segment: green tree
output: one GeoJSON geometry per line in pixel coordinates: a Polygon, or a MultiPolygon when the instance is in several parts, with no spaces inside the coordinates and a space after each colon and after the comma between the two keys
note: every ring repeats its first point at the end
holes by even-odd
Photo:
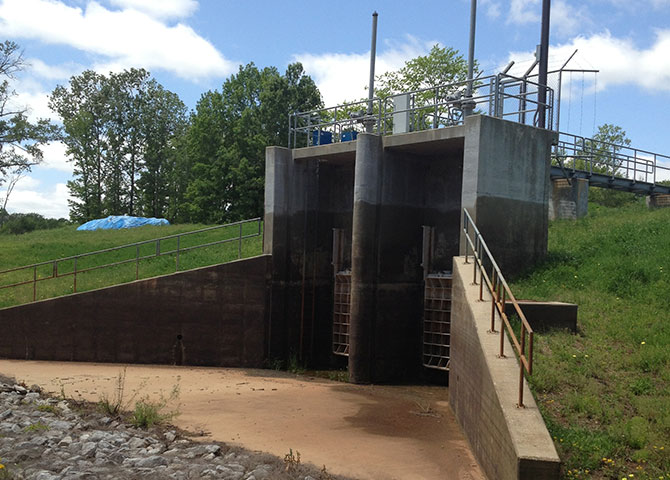
{"type": "MultiPolygon", "coordinates": [[[[598,131],[591,139],[586,139],[583,151],[579,153],[585,156],[586,160],[577,160],[577,168],[580,169],[613,176],[623,174],[622,168],[626,158],[623,151],[632,143],[624,130],[619,126],[611,124],[603,124],[598,127],[598,131]],[[586,161],[591,162],[589,166],[586,161]]],[[[606,206],[615,207],[634,202],[638,196],[632,193],[600,188],[592,188],[589,192],[590,201],[606,206]]]]}
{"type": "MultiPolygon", "coordinates": [[[[447,126],[460,122],[462,118],[462,113],[459,102],[466,90],[467,70],[467,60],[455,49],[448,47],[441,47],[435,44],[427,55],[419,56],[407,61],[399,70],[385,73],[376,77],[375,88],[375,95],[381,99],[386,100],[397,94],[427,89],[413,96],[413,106],[415,110],[412,120],[415,129],[437,128],[442,125],[447,126]],[[435,88],[444,85],[449,85],[443,88],[435,88]],[[441,105],[436,109],[435,104],[441,105]]],[[[475,63],[474,75],[479,74],[479,68],[475,63]]],[[[386,107],[392,109],[391,104],[386,107]]]]}
{"type": "MultiPolygon", "coordinates": [[[[24,69],[26,65],[18,45],[10,40],[0,43],[0,105],[0,187],[9,179],[17,179],[33,166],[41,162],[43,157],[42,145],[59,138],[59,128],[43,118],[33,122],[28,120],[26,108],[13,105],[12,98],[16,95],[9,81],[15,78],[15,74],[24,69]]],[[[6,205],[9,192],[3,203],[6,205]]]]}
{"type": "Polygon", "coordinates": [[[64,124],[67,152],[74,165],[74,179],[67,184],[75,200],[70,201],[70,215],[73,220],[84,221],[112,214],[125,214],[150,213],[156,216],[165,216],[170,182],[176,177],[167,173],[172,167],[171,145],[175,136],[181,135],[184,129],[186,108],[175,93],[167,91],[151,77],[147,70],[135,68],[118,73],[110,73],[108,77],[88,70],[72,78],[68,86],[57,86],[50,98],[50,107],[59,114],[64,124]]]}
{"type": "MultiPolygon", "coordinates": [[[[416,57],[406,62],[399,70],[385,73],[376,77],[375,95],[383,98],[400,93],[435,87],[435,86],[467,81],[467,60],[455,49],[448,47],[441,47],[436,44],[431,49],[428,55],[416,57]]],[[[475,77],[479,67],[475,66],[475,77]]]]}
{"type": "Polygon", "coordinates": [[[73,221],[84,221],[105,216],[106,210],[103,201],[105,185],[105,166],[109,140],[107,136],[108,116],[108,103],[106,97],[108,93],[106,77],[89,70],[70,79],[69,88],[60,85],[55,88],[50,97],[49,104],[50,108],[60,115],[66,133],[63,139],[69,159],[74,163],[73,178],[67,185],[74,200],[69,200],[70,216],[73,221]]]}
{"type": "Polygon", "coordinates": [[[189,218],[194,221],[222,223],[261,215],[263,207],[263,193],[265,160],[265,147],[271,145],[288,145],[288,116],[289,112],[310,110],[322,105],[320,94],[312,79],[305,75],[301,63],[291,64],[283,76],[273,66],[260,70],[251,62],[225,81],[221,91],[207,92],[201,98],[192,117],[186,140],[186,149],[189,157],[190,179],[186,194],[189,218]]]}
{"type": "Polygon", "coordinates": [[[174,207],[183,200],[183,185],[177,172],[179,159],[178,155],[183,153],[178,145],[179,139],[184,135],[187,125],[187,108],[177,95],[165,89],[153,79],[148,84],[142,100],[141,137],[145,140],[144,144],[143,167],[137,184],[141,195],[142,213],[147,216],[166,217],[171,221],[175,219],[176,212],[170,210],[170,204],[174,207]]]}

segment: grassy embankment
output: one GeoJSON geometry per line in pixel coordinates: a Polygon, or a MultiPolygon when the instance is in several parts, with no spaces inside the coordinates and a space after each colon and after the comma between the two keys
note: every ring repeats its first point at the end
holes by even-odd
{"type": "Polygon", "coordinates": [[[531,385],[565,466],[563,478],[632,479],[670,480],[670,209],[648,211],[642,201],[619,208],[608,208],[591,203],[588,217],[577,221],[556,221],[550,225],[548,258],[543,264],[511,285],[517,298],[573,302],[579,305],[578,333],[556,332],[537,335],[536,354],[531,385]]]}
{"type": "MultiPolygon", "coordinates": [[[[71,226],[50,230],[41,230],[19,235],[0,235],[0,270],[8,269],[61,258],[200,229],[207,226],[186,224],[156,227],[152,226],[118,230],[76,231],[76,227],[71,226]]],[[[77,274],[77,292],[85,291],[135,280],[136,268],[134,261],[127,264],[77,274]]],[[[238,258],[238,241],[226,243],[180,253],[179,269],[183,270],[230,261],[238,258]]],[[[134,246],[102,254],[78,258],[77,271],[96,266],[136,258],[137,250],[134,246]]],[[[172,254],[141,260],[139,264],[139,278],[146,278],[175,272],[176,256],[172,254]]],[[[187,247],[230,238],[238,238],[239,226],[233,226],[183,237],[180,241],[180,249],[187,247]]],[[[37,282],[37,300],[73,293],[73,275],[37,282]]],[[[32,301],[33,284],[0,290],[0,308],[32,301]]],[[[242,258],[260,254],[262,249],[262,236],[242,240],[242,258]]],[[[0,286],[33,279],[33,270],[29,269],[0,276],[0,286]]],[[[75,263],[71,260],[57,264],[59,276],[73,271],[75,263]]],[[[37,267],[37,278],[52,277],[53,264],[37,267]]],[[[139,254],[143,256],[156,254],[156,243],[152,242],[141,246],[139,254]]],[[[161,241],[160,249],[163,253],[176,249],[177,239],[161,241]]],[[[250,223],[243,226],[243,235],[250,235],[258,231],[258,223],[250,223]]]]}

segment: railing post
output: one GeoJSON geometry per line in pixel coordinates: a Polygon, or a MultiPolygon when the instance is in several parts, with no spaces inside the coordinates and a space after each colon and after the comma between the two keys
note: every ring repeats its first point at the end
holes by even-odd
{"type": "Polygon", "coordinates": [[[58,276],[58,272],[57,261],[54,261],[53,264],[53,278],[57,278],[58,276]]]}
{"type": "Polygon", "coordinates": [[[140,249],[139,245],[136,245],[136,280],[140,279],[139,278],[139,265],[140,249]]]}
{"type": "Polygon", "coordinates": [[[78,257],[75,257],[74,260],[74,265],[73,284],[73,293],[76,293],[77,291],[77,261],[78,257]]]}
{"type": "Polygon", "coordinates": [[[180,245],[180,236],[177,236],[177,240],[176,259],[176,270],[174,271],[178,272],[179,270],[179,263],[180,245]]]}
{"type": "Polygon", "coordinates": [[[37,273],[37,268],[35,265],[33,268],[33,302],[36,301],[36,291],[37,273]]]}
{"type": "Polygon", "coordinates": [[[243,224],[241,222],[239,225],[239,229],[238,248],[238,259],[241,259],[242,257],[242,228],[243,224]]]}
{"type": "Polygon", "coordinates": [[[497,276],[492,266],[491,294],[492,298],[491,309],[491,332],[496,332],[495,327],[495,304],[497,292],[497,276]]]}
{"type": "Polygon", "coordinates": [[[518,407],[521,408],[525,408],[523,404],[523,362],[520,361],[519,364],[519,403],[518,407]]]}
{"type": "Polygon", "coordinates": [[[500,338],[500,345],[499,358],[505,358],[504,349],[504,341],[505,325],[503,317],[503,315],[501,315],[501,319],[500,338]]]}

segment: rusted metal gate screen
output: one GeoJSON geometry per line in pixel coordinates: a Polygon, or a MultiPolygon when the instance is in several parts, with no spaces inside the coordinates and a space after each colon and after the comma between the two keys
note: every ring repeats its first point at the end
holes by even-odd
{"type": "Polygon", "coordinates": [[[340,272],[335,274],[334,300],[333,323],[333,354],[348,356],[349,352],[350,305],[351,301],[351,272],[340,272]]]}
{"type": "Polygon", "coordinates": [[[423,366],[430,368],[448,370],[450,357],[450,325],[451,303],[451,275],[441,274],[439,275],[427,275],[425,281],[423,332],[423,366]]]}

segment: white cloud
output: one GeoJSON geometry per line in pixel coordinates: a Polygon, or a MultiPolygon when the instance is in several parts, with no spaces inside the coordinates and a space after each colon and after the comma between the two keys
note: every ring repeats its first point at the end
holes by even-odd
{"type": "MultiPolygon", "coordinates": [[[[554,0],[551,5],[550,10],[550,35],[554,37],[565,37],[574,34],[579,31],[583,31],[591,26],[592,22],[587,7],[584,3],[574,2],[569,4],[567,0],[554,0]]],[[[536,24],[539,32],[542,7],[540,0],[510,0],[510,4],[506,22],[509,24],[522,26],[530,24],[536,24]]]]}
{"type": "Polygon", "coordinates": [[[495,19],[499,18],[501,14],[501,6],[499,1],[493,0],[480,0],[481,8],[482,6],[485,10],[486,15],[490,18],[495,19]]]}
{"type": "MultiPolygon", "coordinates": [[[[367,97],[366,87],[369,81],[369,52],[364,53],[327,53],[319,55],[305,53],[293,55],[293,61],[298,61],[302,63],[306,71],[315,81],[322,95],[326,106],[334,106],[345,101],[352,101],[367,97]]],[[[375,74],[379,75],[402,67],[406,61],[420,55],[425,55],[436,42],[421,42],[412,37],[408,37],[406,42],[399,44],[392,44],[384,51],[378,52],[375,64],[375,74]]]]}
{"type": "Polygon", "coordinates": [[[539,23],[540,17],[539,12],[537,7],[541,4],[539,0],[511,0],[507,19],[507,23],[511,24],[522,25],[530,23],[539,23]]]}
{"type": "Polygon", "coordinates": [[[78,74],[85,69],[81,66],[73,64],[49,65],[40,59],[34,58],[27,59],[27,68],[30,72],[32,74],[41,78],[49,80],[63,80],[68,79],[72,76],[78,74]]]}
{"type": "MultiPolygon", "coordinates": [[[[622,85],[634,85],[652,91],[663,91],[670,92],[670,29],[657,30],[654,42],[646,48],[637,46],[631,39],[614,37],[608,32],[587,36],[578,36],[568,43],[549,48],[551,58],[567,59],[577,48],[580,56],[588,63],[589,68],[599,69],[598,82],[598,89],[602,90],[609,86],[622,85]]],[[[533,56],[528,52],[515,52],[510,54],[509,60],[526,61],[533,56]]]]}
{"type": "MultiPolygon", "coordinates": [[[[7,210],[11,213],[38,213],[48,218],[67,218],[69,215],[69,209],[67,201],[70,197],[66,184],[62,183],[58,183],[49,188],[42,187],[39,181],[30,176],[26,176],[19,180],[9,199],[7,210]]],[[[0,197],[4,197],[4,190],[1,190],[0,197]]]]}
{"type": "Polygon", "coordinates": [[[224,76],[233,72],[237,66],[228,60],[208,41],[199,35],[190,27],[181,23],[170,27],[143,12],[133,9],[118,11],[109,10],[94,1],[87,2],[85,9],[69,6],[58,0],[5,0],[0,6],[0,28],[5,36],[38,39],[49,44],[62,44],[96,55],[103,59],[100,63],[108,62],[129,67],[167,70],[185,79],[196,80],[213,76],[224,76]]]}
{"type": "Polygon", "coordinates": [[[73,170],[73,164],[67,161],[66,146],[61,142],[52,142],[47,144],[42,148],[43,154],[43,162],[40,166],[40,168],[52,169],[72,174],[73,170]]]}
{"type": "Polygon", "coordinates": [[[187,17],[194,13],[198,6],[198,2],[194,0],[109,0],[110,4],[125,9],[132,9],[140,11],[155,18],[163,19],[174,18],[182,18],[187,17]]]}

